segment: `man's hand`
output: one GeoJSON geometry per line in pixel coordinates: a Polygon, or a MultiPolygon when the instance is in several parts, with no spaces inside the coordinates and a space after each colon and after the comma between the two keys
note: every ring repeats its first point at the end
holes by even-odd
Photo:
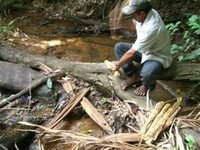
{"type": "Polygon", "coordinates": [[[115,65],[112,69],[113,72],[121,70],[120,69],[120,65],[116,64],[115,65]]]}

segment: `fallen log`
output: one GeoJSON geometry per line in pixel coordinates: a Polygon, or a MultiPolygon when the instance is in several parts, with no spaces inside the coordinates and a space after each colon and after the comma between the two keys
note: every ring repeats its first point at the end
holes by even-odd
{"type": "MultiPolygon", "coordinates": [[[[146,103],[143,97],[134,96],[131,90],[124,92],[119,85],[120,85],[121,81],[120,79],[114,80],[110,80],[108,77],[109,71],[104,63],[90,63],[76,62],[68,61],[56,58],[57,57],[45,56],[35,55],[9,47],[0,47],[0,59],[16,63],[23,63],[32,67],[37,67],[40,63],[45,64],[50,67],[56,70],[57,69],[61,69],[67,72],[68,72],[74,76],[100,86],[110,91],[115,91],[116,95],[123,99],[128,99],[133,100],[133,102],[139,106],[144,107],[145,107],[146,103]]],[[[173,66],[168,69],[164,71],[160,74],[160,79],[165,79],[184,80],[188,80],[192,81],[196,80],[200,80],[200,65],[197,63],[183,63],[181,64],[173,64],[173,66]]]]}
{"type": "MultiPolygon", "coordinates": [[[[11,91],[14,93],[21,91],[32,84],[34,82],[39,79],[40,79],[47,77],[43,74],[30,68],[30,67],[24,64],[19,63],[19,64],[12,63],[3,61],[0,61],[0,88],[3,89],[11,91]]],[[[48,90],[48,88],[45,83],[32,90],[31,93],[32,95],[39,96],[47,97],[51,96],[51,94],[48,90]]],[[[54,89],[58,90],[62,88],[61,87],[59,83],[54,82],[54,89]]]]}
{"type": "Polygon", "coordinates": [[[19,93],[12,95],[9,97],[2,100],[1,100],[0,104],[0,108],[8,104],[21,96],[31,90],[32,90],[37,87],[43,83],[47,81],[48,78],[54,78],[56,77],[66,75],[62,72],[56,72],[58,73],[53,73],[47,76],[44,76],[44,77],[37,80],[36,80],[24,89],[19,92],[19,93]]]}
{"type": "MultiPolygon", "coordinates": [[[[54,70],[59,69],[68,72],[74,76],[80,78],[84,80],[92,83],[100,87],[101,89],[109,91],[114,91],[118,97],[119,96],[122,99],[130,99],[139,106],[144,107],[145,107],[145,104],[144,97],[138,97],[133,95],[132,92],[124,92],[119,86],[121,81],[120,80],[110,81],[108,77],[109,71],[104,63],[91,63],[73,62],[62,60],[55,57],[35,55],[25,52],[9,47],[0,47],[0,59],[15,63],[19,63],[22,62],[29,66],[34,68],[38,68],[38,65],[43,64],[45,64],[54,70]]],[[[25,74],[24,82],[28,82],[26,84],[27,86],[29,80],[28,75],[29,77],[29,71],[24,71],[26,75],[25,74]]],[[[24,83],[21,79],[20,75],[18,75],[19,81],[20,83],[24,83]]],[[[12,68],[10,74],[14,74],[12,68]]],[[[12,78],[12,76],[9,77],[12,78]]]]}
{"type": "MultiPolygon", "coordinates": [[[[52,68],[61,68],[68,72],[72,72],[71,73],[76,75],[79,73],[106,73],[107,69],[104,63],[92,63],[76,62],[68,61],[56,58],[57,57],[45,56],[35,55],[9,47],[2,47],[1,45],[0,50],[0,58],[4,60],[16,63],[23,63],[32,66],[36,66],[40,63],[46,64],[48,66],[52,68]]],[[[180,63],[176,64],[173,64],[170,68],[165,70],[160,76],[159,78],[163,79],[170,78],[176,80],[189,80],[191,81],[200,80],[200,65],[197,63],[180,63]]]]}
{"type": "Polygon", "coordinates": [[[11,63],[3,61],[0,61],[0,87],[3,87],[4,89],[8,89],[15,92],[16,90],[16,92],[20,91],[24,89],[34,81],[37,79],[45,77],[44,76],[44,75],[35,71],[31,69],[27,66],[24,64],[19,64],[11,63]]]}

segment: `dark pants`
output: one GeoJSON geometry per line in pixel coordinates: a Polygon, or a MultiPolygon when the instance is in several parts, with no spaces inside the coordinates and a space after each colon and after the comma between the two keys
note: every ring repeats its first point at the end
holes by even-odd
{"type": "MultiPolygon", "coordinates": [[[[131,76],[134,74],[138,73],[140,70],[140,74],[141,80],[146,87],[151,91],[155,88],[155,85],[157,77],[156,77],[163,68],[162,64],[158,61],[154,60],[148,60],[141,64],[139,69],[133,62],[141,63],[142,55],[143,54],[137,51],[136,54],[132,60],[128,63],[122,66],[122,68],[126,75],[130,77],[131,76]]],[[[120,42],[115,45],[115,54],[117,59],[119,60],[132,46],[132,45],[133,44],[129,43],[120,42]]]]}

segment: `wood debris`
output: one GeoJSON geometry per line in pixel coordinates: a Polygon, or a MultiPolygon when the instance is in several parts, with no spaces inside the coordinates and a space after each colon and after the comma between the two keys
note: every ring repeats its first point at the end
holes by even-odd
{"type": "Polygon", "coordinates": [[[140,140],[140,135],[137,133],[119,133],[117,134],[109,135],[103,138],[103,140],[109,141],[113,141],[118,142],[116,141],[121,142],[139,142],[140,140]]]}
{"type": "Polygon", "coordinates": [[[72,96],[76,96],[75,95],[74,91],[76,87],[74,83],[74,82],[71,81],[70,78],[67,77],[63,77],[62,80],[59,80],[57,81],[61,83],[63,88],[66,92],[66,93],[70,93],[72,96]]]}
{"type": "MultiPolygon", "coordinates": [[[[177,98],[177,101],[173,104],[165,102],[158,102],[154,109],[146,121],[146,115],[143,119],[143,113],[141,112],[133,113],[131,107],[128,103],[124,103],[120,101],[116,101],[111,103],[112,107],[111,111],[107,113],[107,116],[105,116],[98,111],[86,97],[86,95],[89,91],[89,88],[80,88],[78,93],[75,92],[76,86],[68,77],[63,77],[62,79],[57,81],[61,83],[63,88],[68,95],[69,93],[69,100],[65,102],[63,109],[58,113],[54,117],[46,126],[47,129],[52,132],[52,130],[56,126],[80,103],[82,107],[91,119],[101,127],[104,131],[110,135],[101,138],[102,141],[119,142],[140,142],[140,139],[144,141],[148,144],[150,144],[157,139],[158,135],[165,129],[170,126],[175,117],[180,110],[181,109],[180,104],[182,100],[181,98],[177,98]],[[119,131],[120,128],[125,128],[129,129],[125,131],[121,130],[119,131]],[[137,126],[138,130],[134,127],[134,122],[137,126]],[[126,132],[132,132],[130,133],[124,133],[126,132]],[[127,125],[127,121],[129,122],[127,125]]],[[[53,74],[51,69],[44,65],[41,65],[43,69],[48,75],[44,80],[48,79],[49,77],[53,77],[60,73],[53,72],[53,74]]],[[[106,63],[107,68],[112,69],[115,65],[111,62],[105,60],[105,65],[106,63]]],[[[113,74],[114,79],[119,76],[119,72],[113,74]]],[[[39,137],[43,137],[46,133],[42,133],[39,137]]]]}
{"type": "Polygon", "coordinates": [[[47,126],[49,128],[54,128],[66,115],[70,113],[70,112],[82,99],[87,93],[90,90],[85,88],[81,90],[77,95],[73,96],[63,109],[59,114],[56,114],[56,115],[47,126]]]}
{"type": "Polygon", "coordinates": [[[84,97],[81,102],[81,104],[83,108],[90,117],[103,129],[109,134],[113,134],[113,130],[112,129],[108,124],[104,118],[95,108],[89,101],[88,99],[84,97]]]}
{"type": "Polygon", "coordinates": [[[51,68],[46,65],[42,63],[39,63],[38,68],[44,72],[44,74],[49,74],[53,72],[53,70],[51,68]]]}

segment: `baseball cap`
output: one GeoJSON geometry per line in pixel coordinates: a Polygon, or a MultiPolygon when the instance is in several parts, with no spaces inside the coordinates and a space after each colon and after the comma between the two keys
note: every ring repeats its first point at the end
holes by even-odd
{"type": "Polygon", "coordinates": [[[130,15],[137,11],[144,10],[148,8],[152,8],[150,1],[146,0],[129,0],[129,4],[126,6],[122,8],[122,13],[125,15],[130,15]]]}

